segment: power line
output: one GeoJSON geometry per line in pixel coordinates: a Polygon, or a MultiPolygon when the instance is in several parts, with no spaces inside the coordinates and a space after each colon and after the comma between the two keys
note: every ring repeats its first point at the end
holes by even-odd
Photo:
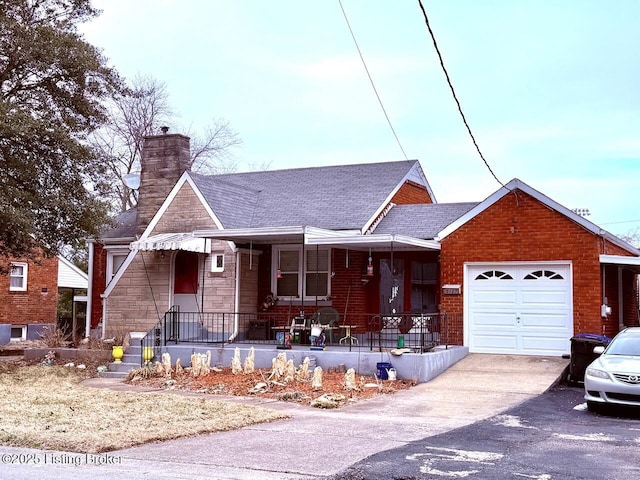
{"type": "Polygon", "coordinates": [[[444,64],[443,58],[439,49],[436,39],[429,22],[427,14],[421,0],[417,0],[422,11],[427,28],[431,37],[432,41],[440,62],[441,67],[444,73],[454,99],[463,122],[466,127],[468,132],[479,155],[489,171],[494,178],[502,187],[506,188],[506,186],[500,181],[491,168],[481,151],[464,114],[460,103],[458,99],[447,70],[444,64]]]}
{"type": "Polygon", "coordinates": [[[599,225],[611,225],[620,224],[631,223],[635,223],[640,222],[640,219],[636,220],[630,220],[622,221],[610,222],[602,223],[599,225]]]}
{"type": "Polygon", "coordinates": [[[388,124],[405,159],[405,160],[409,160],[388,115],[373,80],[365,61],[351,26],[341,0],[338,0],[341,9],[349,30],[363,65],[379,104],[383,112],[388,124]]]}

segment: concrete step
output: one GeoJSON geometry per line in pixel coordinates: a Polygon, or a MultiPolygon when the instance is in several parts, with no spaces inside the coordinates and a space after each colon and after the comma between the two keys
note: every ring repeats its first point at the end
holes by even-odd
{"type": "Polygon", "coordinates": [[[127,373],[131,370],[137,369],[141,366],[139,362],[123,362],[119,363],[111,362],[108,366],[108,370],[114,372],[123,372],[127,373]]]}
{"type": "Polygon", "coordinates": [[[123,379],[123,380],[127,378],[128,374],[127,372],[123,372],[105,371],[107,372],[103,372],[99,373],[99,377],[104,378],[114,378],[123,379]]]}
{"type": "Polygon", "coordinates": [[[129,346],[125,352],[122,359],[121,359],[123,363],[135,363],[139,364],[141,359],[141,346],[129,346]]]}
{"type": "Polygon", "coordinates": [[[130,336],[130,340],[129,345],[126,350],[120,363],[111,362],[107,365],[108,370],[99,374],[100,377],[107,378],[120,378],[125,379],[128,375],[129,371],[137,369],[140,367],[141,352],[141,341],[145,334],[141,332],[133,332],[130,336]]]}

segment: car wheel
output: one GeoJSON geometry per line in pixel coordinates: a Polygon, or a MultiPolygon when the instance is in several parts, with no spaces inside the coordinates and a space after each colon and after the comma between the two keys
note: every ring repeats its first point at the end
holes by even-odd
{"type": "Polygon", "coordinates": [[[599,413],[602,409],[602,405],[598,404],[600,403],[589,401],[587,401],[587,407],[589,411],[595,413],[599,413]]]}

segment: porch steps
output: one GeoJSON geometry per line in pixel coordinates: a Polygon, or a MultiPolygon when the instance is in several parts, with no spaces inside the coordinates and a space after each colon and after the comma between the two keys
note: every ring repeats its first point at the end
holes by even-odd
{"type": "Polygon", "coordinates": [[[123,356],[121,363],[112,362],[108,364],[108,370],[99,374],[100,377],[107,378],[116,378],[125,379],[128,375],[129,371],[140,368],[141,351],[140,340],[137,339],[137,345],[135,345],[136,339],[132,339],[130,344],[123,356]]]}

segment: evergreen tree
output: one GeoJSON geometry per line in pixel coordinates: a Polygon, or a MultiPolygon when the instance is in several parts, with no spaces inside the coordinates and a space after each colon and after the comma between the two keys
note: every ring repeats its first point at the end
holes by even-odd
{"type": "Polygon", "coordinates": [[[86,189],[96,165],[93,151],[88,145],[87,136],[106,121],[103,102],[122,89],[122,83],[116,71],[109,67],[98,49],[86,42],[76,26],[95,17],[100,13],[92,7],[89,0],[0,0],[0,257],[35,259],[39,250],[48,255],[56,255],[64,245],[74,245],[77,240],[97,234],[106,221],[107,206],[86,189]]]}

